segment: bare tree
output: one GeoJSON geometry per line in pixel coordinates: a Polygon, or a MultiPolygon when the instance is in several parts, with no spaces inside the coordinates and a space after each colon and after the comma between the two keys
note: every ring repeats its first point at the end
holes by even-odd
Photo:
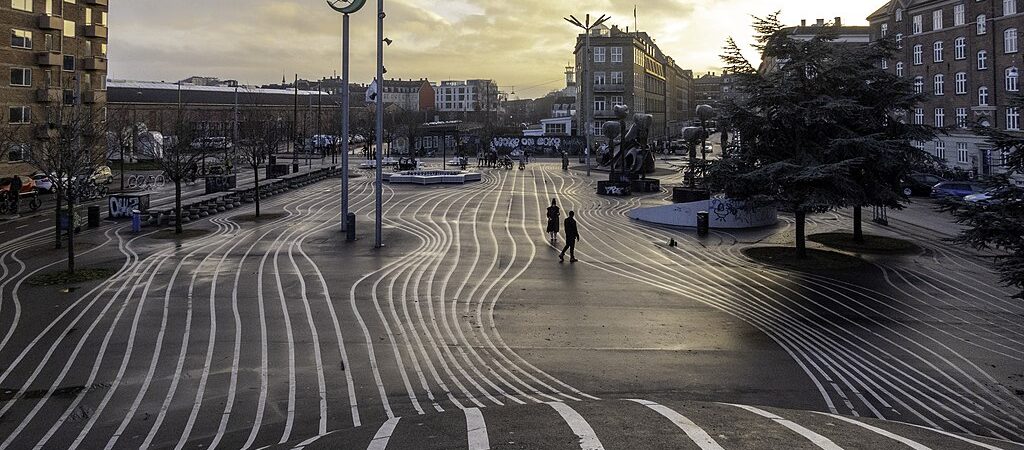
{"type": "Polygon", "coordinates": [[[256,217],[260,216],[259,173],[259,168],[266,163],[270,156],[277,152],[280,146],[286,142],[288,138],[287,126],[283,119],[272,114],[269,109],[261,108],[257,106],[245,112],[244,119],[240,125],[240,140],[237,145],[238,155],[242,163],[253,170],[254,178],[256,217]]]}
{"type": "Polygon", "coordinates": [[[205,146],[193,144],[196,131],[187,111],[179,110],[175,118],[172,130],[173,135],[165,137],[164,144],[159,155],[150,155],[163,171],[165,177],[175,184],[175,234],[183,233],[182,224],[182,182],[196,179],[199,163],[206,157],[208,150],[205,146]]]}
{"type": "Polygon", "coordinates": [[[48,116],[48,123],[40,124],[37,133],[39,138],[26,156],[29,163],[38,170],[48,174],[53,184],[56,195],[55,222],[56,240],[56,248],[61,248],[61,228],[62,216],[66,218],[68,258],[67,266],[68,272],[73,274],[75,270],[75,258],[74,241],[75,217],[74,210],[80,185],[90,181],[91,169],[106,158],[104,153],[106,142],[104,116],[101,109],[77,104],[73,106],[60,105],[50,108],[48,116]],[[62,213],[62,199],[66,201],[66,210],[62,213]]]}

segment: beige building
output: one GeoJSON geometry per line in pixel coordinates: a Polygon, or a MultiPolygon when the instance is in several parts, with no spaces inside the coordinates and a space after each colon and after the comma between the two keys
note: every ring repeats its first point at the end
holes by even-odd
{"type": "Polygon", "coordinates": [[[0,64],[3,75],[0,79],[0,109],[3,115],[3,126],[16,131],[18,143],[0,152],[0,173],[20,173],[30,170],[20,161],[32,140],[45,136],[49,133],[49,111],[56,105],[70,105],[80,102],[86,106],[102,108],[106,100],[108,0],[10,0],[0,4],[0,27],[6,30],[9,41],[0,46],[0,64]]]}

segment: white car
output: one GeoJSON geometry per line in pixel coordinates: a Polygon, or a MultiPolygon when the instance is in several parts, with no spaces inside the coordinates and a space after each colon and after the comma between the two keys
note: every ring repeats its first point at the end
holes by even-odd
{"type": "Polygon", "coordinates": [[[40,173],[32,176],[33,181],[34,180],[36,188],[40,193],[52,193],[54,187],[52,181],[48,175],[40,173]]]}
{"type": "Polygon", "coordinates": [[[370,160],[366,160],[359,164],[359,168],[362,169],[375,169],[376,167],[376,160],[374,159],[368,159],[370,160]]]}

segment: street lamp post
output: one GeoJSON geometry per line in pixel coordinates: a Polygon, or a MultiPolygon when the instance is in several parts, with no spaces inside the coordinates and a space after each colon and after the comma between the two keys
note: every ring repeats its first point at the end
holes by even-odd
{"type": "Polygon", "coordinates": [[[583,110],[583,120],[584,124],[586,141],[586,152],[587,176],[591,176],[591,169],[590,154],[593,143],[593,131],[591,126],[590,111],[593,104],[591,98],[592,94],[593,80],[590,80],[590,69],[591,59],[590,36],[593,29],[601,25],[610,19],[610,16],[602,15],[593,23],[590,22],[590,14],[586,14],[584,23],[572,15],[563,19],[575,26],[584,30],[585,34],[585,55],[583,80],[584,90],[584,94],[580,104],[583,110]]]}
{"type": "Polygon", "coordinates": [[[342,49],[342,128],[341,132],[342,184],[342,196],[341,200],[342,218],[342,224],[341,231],[348,232],[349,194],[349,140],[350,128],[349,119],[350,101],[349,78],[349,14],[356,12],[364,6],[366,0],[328,0],[328,5],[336,11],[343,14],[342,49]]]}
{"type": "Polygon", "coordinates": [[[376,206],[375,223],[375,248],[383,248],[382,235],[382,162],[383,139],[384,104],[383,100],[384,86],[383,75],[384,64],[383,51],[384,43],[383,26],[386,15],[384,11],[384,0],[378,0],[377,31],[377,70],[376,77],[378,84],[376,99],[376,134],[375,138],[376,154],[375,202],[376,206]]]}

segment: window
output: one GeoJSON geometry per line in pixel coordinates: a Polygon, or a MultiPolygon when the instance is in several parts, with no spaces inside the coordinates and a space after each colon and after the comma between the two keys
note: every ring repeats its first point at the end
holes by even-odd
{"type": "Polygon", "coordinates": [[[913,51],[914,65],[921,65],[923,61],[922,62],[923,54],[923,48],[921,44],[918,44],[913,47],[913,51]]]}
{"type": "Polygon", "coordinates": [[[923,19],[921,15],[915,15],[913,17],[912,34],[919,34],[923,32],[923,19]]]}
{"type": "Polygon", "coordinates": [[[895,40],[897,47],[901,49],[902,48],[903,34],[901,33],[896,33],[895,36],[895,40]]]}
{"type": "Polygon", "coordinates": [[[1017,13],[1016,0],[1003,0],[1003,15],[1011,15],[1017,13]]]}
{"type": "Polygon", "coordinates": [[[600,72],[594,72],[594,84],[600,86],[602,86],[606,84],[606,73],[602,71],[598,71],[600,72]]]}
{"type": "Polygon", "coordinates": [[[594,55],[594,61],[592,62],[598,63],[602,63],[606,62],[606,48],[602,47],[596,47],[593,49],[594,55]]]}
{"type": "Polygon", "coordinates": [[[945,159],[945,142],[940,140],[936,140],[934,145],[935,149],[934,154],[936,158],[945,159]]]}
{"type": "Polygon", "coordinates": [[[919,125],[923,124],[923,118],[924,116],[923,112],[923,108],[917,107],[919,108],[915,108],[914,120],[914,124],[919,125]]]}
{"type": "Polygon", "coordinates": [[[957,60],[962,60],[966,58],[966,37],[958,37],[954,42],[954,58],[957,60]]]}
{"type": "Polygon", "coordinates": [[[84,23],[86,25],[92,25],[93,23],[93,12],[92,8],[85,8],[85,12],[84,23]]]}
{"type": "Polygon", "coordinates": [[[962,163],[964,164],[969,163],[969,153],[967,143],[959,142],[957,145],[957,159],[958,163],[962,163]]]}
{"type": "Polygon", "coordinates": [[[967,108],[963,107],[957,107],[956,110],[956,126],[959,128],[966,128],[967,124],[967,108]]]}
{"type": "Polygon", "coordinates": [[[904,66],[903,62],[897,62],[895,66],[896,75],[900,77],[904,76],[904,66]]]}
{"type": "Polygon", "coordinates": [[[888,60],[886,59],[882,59],[880,64],[880,68],[884,70],[888,69],[888,60]]]}
{"type": "Polygon", "coordinates": [[[933,11],[933,31],[937,30],[941,30],[943,26],[942,13],[942,9],[933,11]]]}
{"type": "Polygon", "coordinates": [[[979,88],[978,93],[978,106],[988,106],[988,88],[983,86],[979,88]]]}
{"type": "Polygon", "coordinates": [[[11,46],[15,48],[31,49],[33,48],[32,37],[32,32],[23,30],[12,29],[11,42],[11,46]]]}
{"type": "Polygon", "coordinates": [[[944,127],[944,116],[945,118],[944,108],[935,108],[934,115],[935,127],[944,127]]]}
{"type": "Polygon", "coordinates": [[[918,76],[919,77],[916,77],[914,82],[915,92],[919,94],[924,92],[923,91],[923,81],[922,77],[918,76]]]}
{"type": "Polygon", "coordinates": [[[611,72],[610,80],[613,85],[622,85],[623,83],[623,72],[619,71],[617,72],[611,72]]]}
{"type": "Polygon", "coordinates": [[[977,34],[982,35],[986,34],[987,30],[987,20],[985,15],[979,15],[976,20],[977,28],[977,34]]]}
{"type": "Polygon", "coordinates": [[[11,0],[11,7],[14,9],[28,12],[32,12],[33,0],[11,0]]]}
{"type": "Polygon", "coordinates": [[[13,106],[9,108],[9,124],[27,124],[31,122],[31,111],[30,107],[26,106],[13,106]]]}
{"type": "Polygon", "coordinates": [[[900,23],[903,19],[903,10],[898,8],[895,12],[895,21],[900,23]]]}
{"type": "Polygon", "coordinates": [[[64,36],[70,38],[74,38],[76,35],[76,22],[69,20],[64,20],[64,26],[63,28],[64,36]]]}
{"type": "Polygon", "coordinates": [[[939,96],[944,95],[944,74],[936,74],[934,77],[933,89],[934,95],[939,96]]]}
{"type": "Polygon", "coordinates": [[[1011,28],[1004,31],[1004,53],[1016,53],[1018,50],[1018,45],[1017,28],[1011,28]]]}
{"type": "Polygon", "coordinates": [[[967,74],[964,72],[959,72],[955,74],[955,94],[962,95],[967,93],[967,74]]]}
{"type": "Polygon", "coordinates": [[[623,96],[612,96],[611,98],[611,102],[612,106],[624,105],[623,96]]]}
{"type": "Polygon", "coordinates": [[[594,96],[594,111],[603,111],[608,110],[606,100],[604,96],[594,96]]]}
{"type": "Polygon", "coordinates": [[[32,70],[28,68],[12,68],[10,72],[11,73],[10,86],[28,87],[32,85],[32,70]]]}
{"type": "Polygon", "coordinates": [[[76,103],[76,98],[75,93],[73,89],[63,89],[63,104],[68,105],[72,105],[76,103]]]}
{"type": "Polygon", "coordinates": [[[1008,107],[1006,111],[1006,130],[1019,131],[1020,129],[1020,113],[1018,107],[1008,107]]]}
{"type": "Polygon", "coordinates": [[[888,24],[887,24],[882,23],[880,27],[880,36],[883,37],[883,38],[887,36],[888,30],[888,24]]]}
{"type": "Polygon", "coordinates": [[[965,4],[959,4],[954,6],[954,26],[960,26],[965,24],[965,4]]]}
{"type": "Polygon", "coordinates": [[[1011,67],[1006,70],[1005,77],[1005,81],[1006,91],[1011,92],[1018,92],[1018,69],[1015,67],[1011,67]]]}
{"type": "Polygon", "coordinates": [[[74,72],[75,70],[75,57],[72,55],[63,55],[63,71],[74,72]]]}
{"type": "Polygon", "coordinates": [[[944,58],[943,57],[943,41],[936,41],[933,45],[933,62],[943,62],[944,58]]]}
{"type": "Polygon", "coordinates": [[[977,66],[978,70],[983,70],[987,69],[987,52],[984,50],[980,50],[977,55],[977,66]]]}
{"type": "Polygon", "coordinates": [[[611,47],[611,63],[619,63],[623,62],[623,58],[622,47],[611,47]]]}

